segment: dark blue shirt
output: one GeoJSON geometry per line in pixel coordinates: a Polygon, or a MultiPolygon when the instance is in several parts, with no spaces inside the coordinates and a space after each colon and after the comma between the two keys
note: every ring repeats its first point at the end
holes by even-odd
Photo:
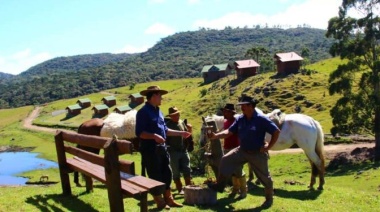
{"type": "Polygon", "coordinates": [[[236,120],[229,128],[229,132],[231,132],[238,135],[240,143],[240,148],[243,150],[250,150],[248,151],[256,150],[260,150],[260,148],[264,146],[265,140],[265,134],[268,133],[272,135],[279,128],[270,119],[263,115],[255,112],[252,118],[249,121],[244,115],[240,115],[236,120]]]}
{"type": "MultiPolygon", "coordinates": [[[[136,119],[136,128],[135,132],[137,137],[140,137],[141,133],[145,131],[146,132],[160,135],[162,137],[166,140],[166,133],[168,129],[165,123],[163,114],[160,110],[159,107],[155,107],[147,102],[146,102],[144,106],[137,112],[136,119]]],[[[140,139],[140,151],[154,151],[157,144],[154,139],[140,139]]],[[[165,142],[159,145],[165,145],[165,142]]]]}

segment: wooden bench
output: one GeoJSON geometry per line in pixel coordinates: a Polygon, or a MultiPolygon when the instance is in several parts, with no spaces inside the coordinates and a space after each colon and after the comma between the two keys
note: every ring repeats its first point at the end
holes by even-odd
{"type": "Polygon", "coordinates": [[[110,211],[124,211],[123,198],[130,197],[134,198],[140,201],[140,211],[148,211],[147,200],[147,195],[152,188],[164,192],[165,188],[165,184],[142,176],[136,176],[135,171],[134,162],[126,160],[119,160],[119,155],[124,154],[132,153],[133,147],[131,142],[124,140],[111,139],[63,131],[57,131],[55,137],[55,141],[59,167],[61,180],[62,189],[64,195],[71,195],[71,188],[70,184],[69,173],[76,171],[84,174],[86,183],[86,192],[93,191],[93,178],[105,184],[107,188],[110,207],[110,211]],[[104,149],[104,157],[75,147],[75,145],[68,145],[68,142],[95,148],[104,149]],[[66,153],[70,153],[73,157],[68,158],[66,153]]]}

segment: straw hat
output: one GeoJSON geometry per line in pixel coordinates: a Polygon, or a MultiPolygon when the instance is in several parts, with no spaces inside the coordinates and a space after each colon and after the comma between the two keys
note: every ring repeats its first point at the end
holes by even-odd
{"type": "Polygon", "coordinates": [[[168,91],[160,89],[160,87],[156,85],[152,85],[154,86],[150,86],[145,90],[144,90],[139,93],[143,96],[145,96],[150,92],[158,92],[162,95],[164,95],[168,93],[168,91]]]}

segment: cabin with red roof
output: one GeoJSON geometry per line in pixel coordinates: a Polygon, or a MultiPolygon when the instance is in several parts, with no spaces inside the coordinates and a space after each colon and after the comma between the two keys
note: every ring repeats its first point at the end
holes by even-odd
{"type": "Polygon", "coordinates": [[[235,61],[234,63],[237,76],[237,78],[246,78],[251,76],[255,76],[258,72],[258,67],[260,67],[260,66],[257,62],[252,59],[248,59],[250,60],[245,60],[235,61]]]}
{"type": "Polygon", "coordinates": [[[276,63],[277,69],[277,73],[284,74],[297,73],[300,69],[303,58],[294,52],[290,52],[286,53],[278,53],[274,55],[275,65],[276,63]]]}

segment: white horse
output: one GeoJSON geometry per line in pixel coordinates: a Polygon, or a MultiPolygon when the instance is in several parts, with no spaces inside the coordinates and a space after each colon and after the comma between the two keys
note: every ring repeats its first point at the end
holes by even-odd
{"type": "MultiPolygon", "coordinates": [[[[309,160],[312,168],[311,180],[309,187],[311,190],[316,182],[316,176],[319,175],[319,185],[318,189],[322,190],[325,182],[324,178],[325,168],[324,151],[323,146],[324,140],[324,136],[322,128],[318,121],[314,120],[312,117],[302,114],[283,114],[278,108],[270,113],[265,115],[270,119],[280,128],[281,132],[277,141],[271,150],[282,150],[290,147],[295,144],[302,148],[309,160]]],[[[215,123],[219,130],[223,130],[223,124],[224,118],[221,116],[214,115],[206,118],[205,117],[206,123],[216,122],[215,123]]],[[[203,125],[201,129],[200,141],[201,145],[205,143],[207,138],[206,129],[203,125]]],[[[266,134],[266,142],[270,142],[271,134],[266,134]]],[[[260,109],[256,108],[256,111],[263,114],[260,109]]]]}

